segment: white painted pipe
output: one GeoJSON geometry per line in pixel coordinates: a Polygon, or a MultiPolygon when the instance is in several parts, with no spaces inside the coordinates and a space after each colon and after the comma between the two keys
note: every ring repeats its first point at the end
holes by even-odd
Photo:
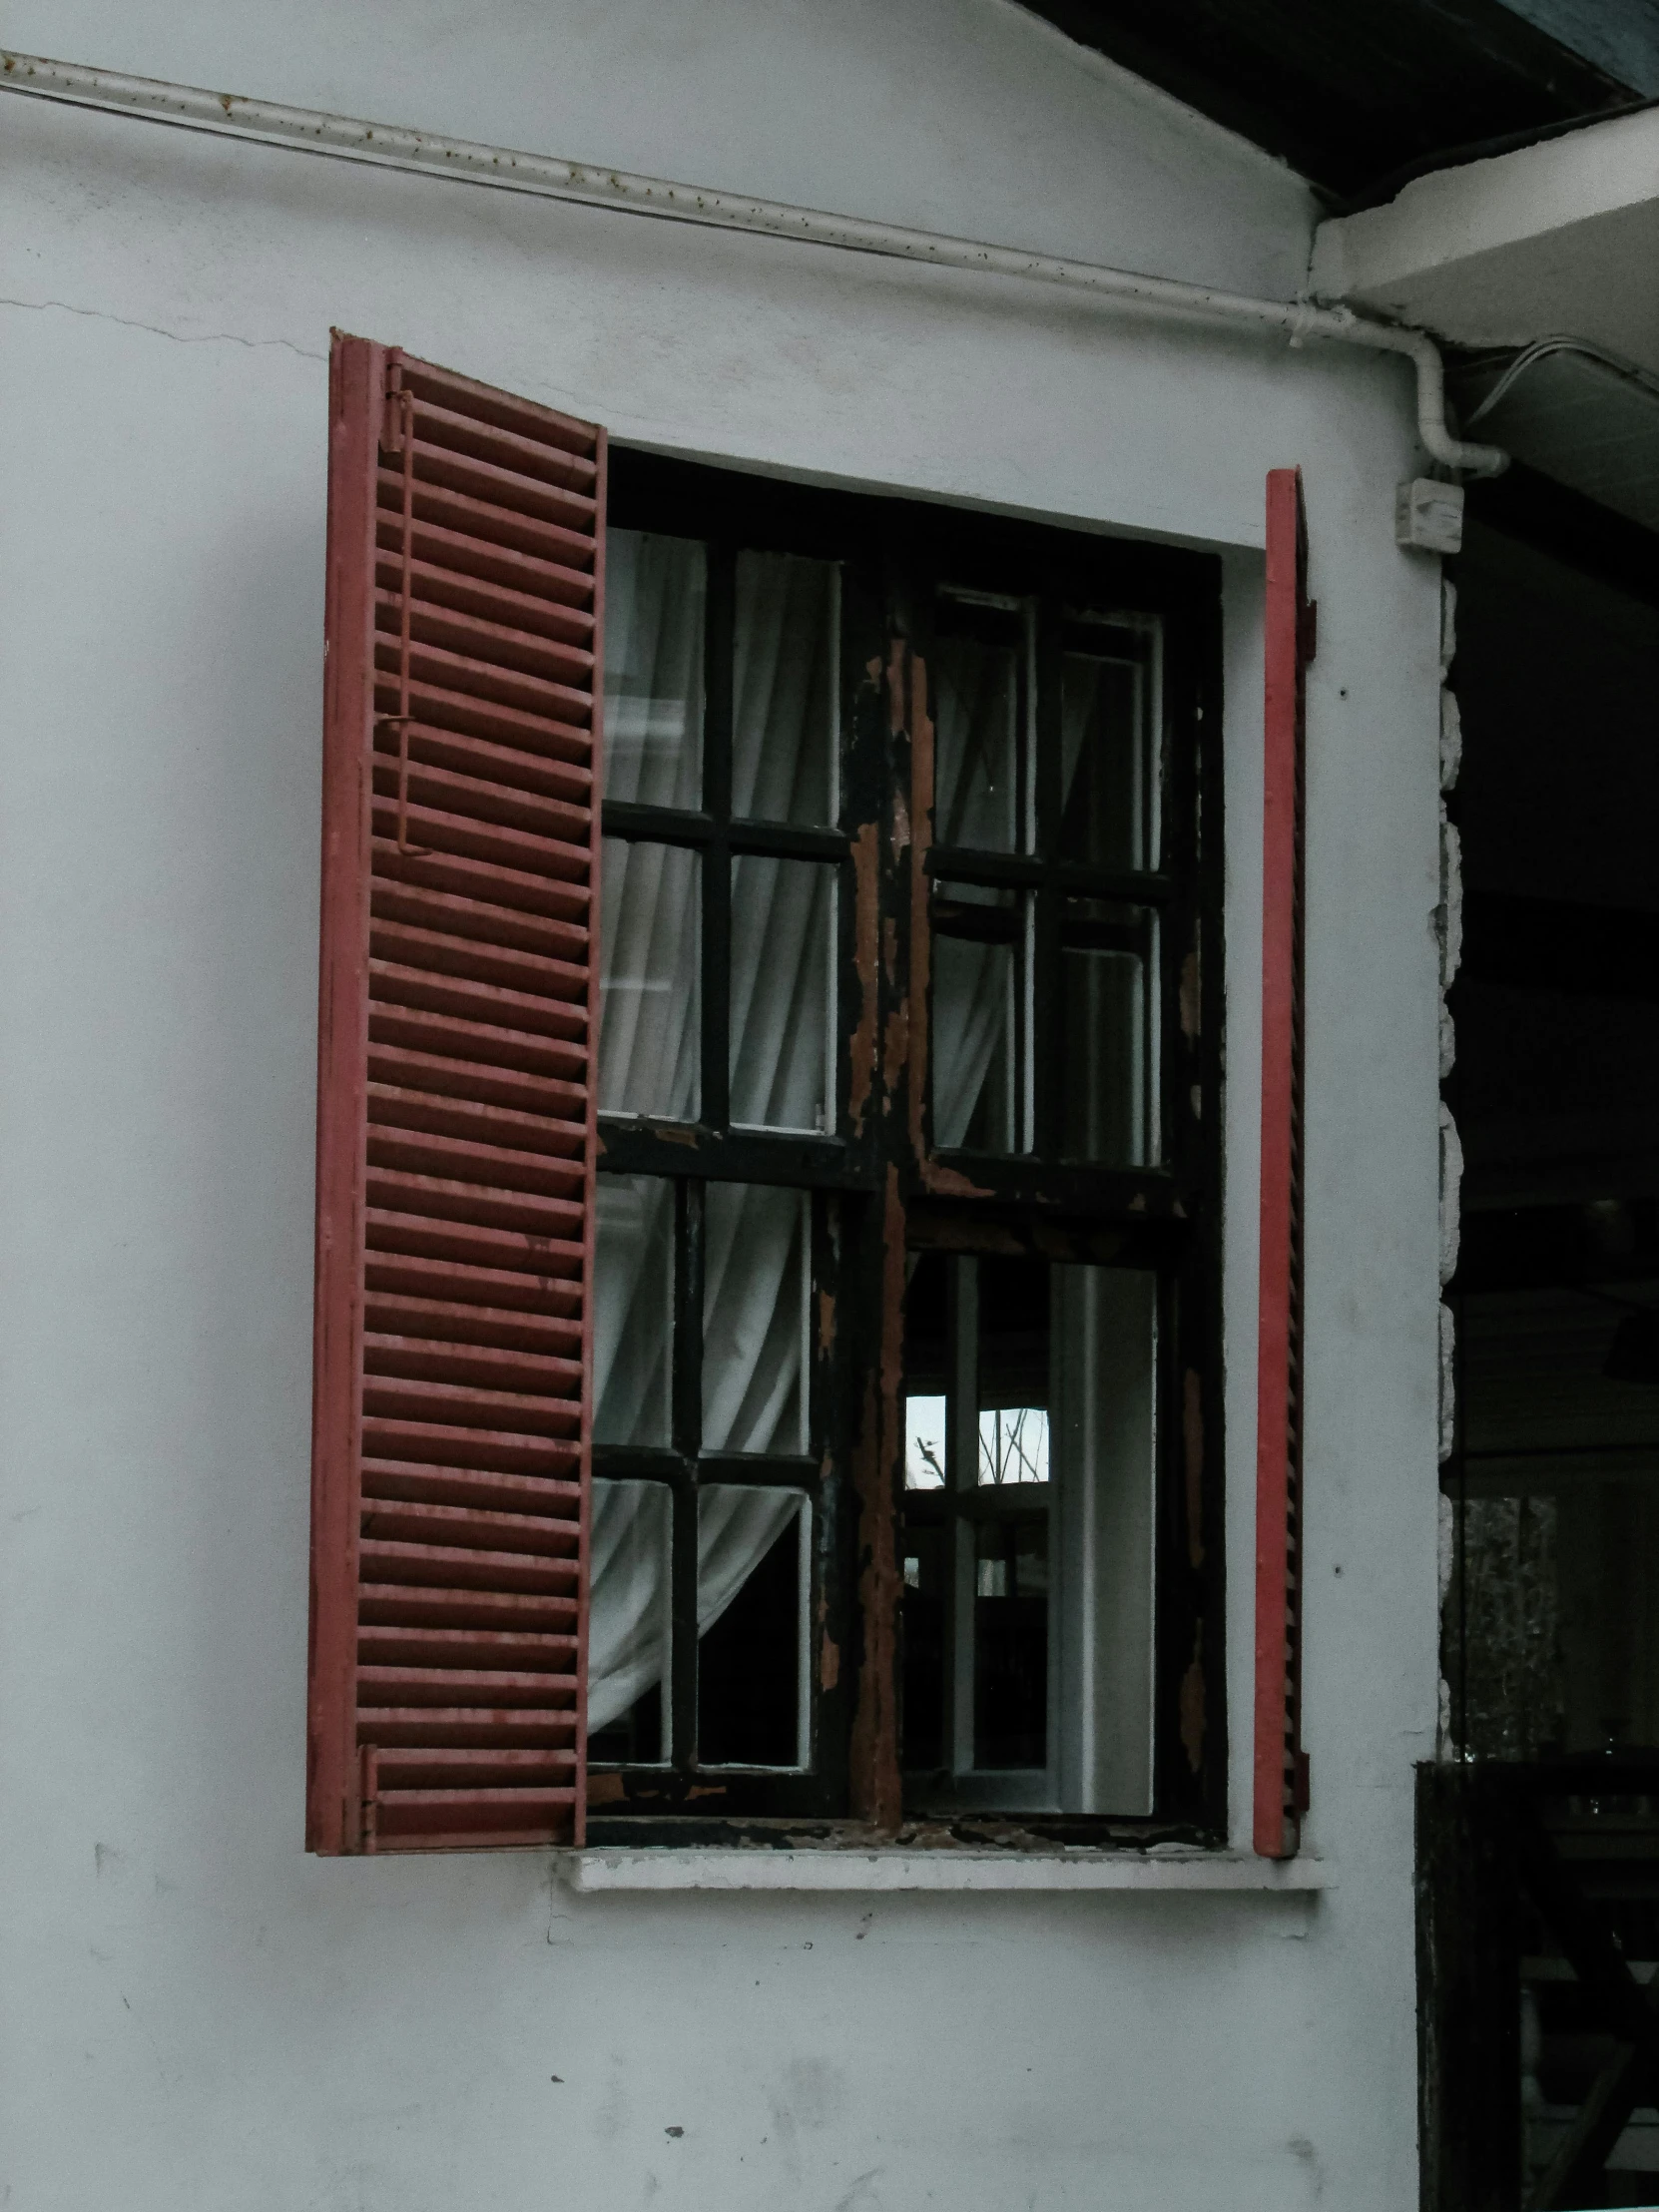
{"type": "Polygon", "coordinates": [[[1471,475],[1497,475],[1509,464],[1502,448],[1458,440],[1446,428],[1442,362],[1435,343],[1423,332],[1363,317],[1346,308],[1253,297],[1117,269],[816,211],[329,114],[0,50],[0,90],[143,117],[149,120],[518,192],[917,263],[1062,286],[1123,305],[1201,320],[1284,330],[1294,345],[1313,337],[1402,354],[1416,367],[1418,437],[1438,463],[1471,475]]]}

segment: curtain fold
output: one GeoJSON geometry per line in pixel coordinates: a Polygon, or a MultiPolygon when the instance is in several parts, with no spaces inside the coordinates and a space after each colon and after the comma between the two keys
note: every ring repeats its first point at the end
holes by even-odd
{"type": "MultiPolygon", "coordinates": [[[[600,1101],[603,1110],[691,1118],[697,1113],[698,981],[698,862],[694,852],[660,844],[609,839],[602,865],[600,1101]]],[[[606,798],[672,808],[696,809],[701,803],[704,628],[707,557],[696,543],[614,530],[607,541],[606,710],[606,798]]]]}
{"type": "MultiPolygon", "coordinates": [[[[1014,840],[1013,785],[1018,763],[1011,718],[1015,693],[1011,654],[966,640],[943,639],[937,655],[935,840],[945,845],[979,843],[1010,850],[1014,840]]],[[[930,1042],[934,1144],[947,1149],[963,1144],[999,1051],[1007,1054],[1013,1032],[1009,999],[1018,963],[1003,946],[934,934],[930,1042]]]]}
{"type": "MultiPolygon", "coordinates": [[[[592,1583],[589,1661],[589,1728],[594,1734],[622,1718],[639,1699],[665,1679],[670,1635],[668,1572],[671,1500],[667,1485],[646,1481],[595,1482],[590,1551],[592,1583]]],[[[698,1493],[698,1632],[700,1639],[720,1619],[804,1503],[802,1492],[707,1484],[698,1493]]]]}

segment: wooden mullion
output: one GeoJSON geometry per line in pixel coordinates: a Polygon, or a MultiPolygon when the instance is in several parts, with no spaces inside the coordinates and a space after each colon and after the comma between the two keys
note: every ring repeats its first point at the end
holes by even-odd
{"type": "Polygon", "coordinates": [[[944,1570],[945,1575],[943,1700],[940,1742],[947,1773],[965,1772],[973,1767],[974,1524],[968,1505],[978,1480],[978,1262],[971,1257],[948,1262],[946,1309],[947,1399],[944,1570]]]}
{"type": "Polygon", "coordinates": [[[861,1648],[849,1754],[849,1809],[879,1829],[895,1833],[901,1817],[900,1744],[901,1575],[898,1550],[903,1450],[902,1374],[906,1199],[919,1167],[911,1146],[912,1069],[917,1013],[910,999],[912,894],[920,889],[917,825],[931,799],[912,784],[912,739],[925,764],[932,758],[926,663],[912,639],[917,580],[898,559],[887,573],[886,644],[879,685],[855,734],[849,777],[849,812],[876,857],[873,943],[859,945],[860,1015],[869,1017],[871,1072],[868,1136],[880,1173],[879,1191],[863,1213],[849,1274],[860,1338],[856,1355],[863,1378],[850,1456],[858,1511],[858,1620],[861,1648]]]}
{"type": "Polygon", "coordinates": [[[958,1191],[971,1184],[974,1197],[987,1206],[1025,1207],[1082,1220],[1119,1223],[1125,1230],[1155,1222],[1188,1221],[1199,1192],[1168,1169],[1113,1169],[951,1149],[938,1152],[937,1163],[960,1176],[961,1181],[939,1187],[958,1191]]]}
{"type": "Polygon", "coordinates": [[[1040,873],[1033,894],[1036,904],[1030,991],[1034,1027],[1033,1096],[1026,1109],[1031,1118],[1031,1149],[1042,1159],[1057,1159],[1061,1148],[1062,1104],[1060,1086],[1066,1062],[1062,1000],[1062,942],[1065,893],[1056,866],[1063,801],[1061,774],[1061,640],[1057,609],[1046,599],[1039,605],[1035,661],[1035,855],[1040,873]]]}
{"type": "Polygon", "coordinates": [[[707,813],[606,799],[602,806],[602,828],[604,836],[668,844],[695,849],[706,849],[715,833],[715,826],[707,813]]]}
{"type": "Polygon", "coordinates": [[[605,1172],[634,1175],[682,1175],[691,1171],[712,1181],[730,1181],[799,1188],[868,1188],[874,1180],[866,1159],[838,1138],[821,1138],[802,1132],[744,1128],[719,1131],[697,1123],[648,1122],[623,1116],[600,1116],[605,1172]]]}
{"type": "Polygon", "coordinates": [[[837,830],[795,826],[783,823],[750,819],[730,821],[726,830],[731,851],[771,857],[835,864],[847,858],[847,838],[837,830]]]}
{"type": "Polygon", "coordinates": [[[1168,870],[1113,869],[1073,859],[932,845],[923,864],[930,878],[984,885],[1035,888],[1052,882],[1069,894],[1153,906],[1164,905],[1180,897],[1186,887],[1179,876],[1168,870]]]}
{"type": "Polygon", "coordinates": [[[669,1760],[676,1773],[686,1777],[695,1772],[697,1761],[698,1707],[698,1630],[699,1496],[695,1470],[681,1462],[672,1484],[670,1609],[671,1617],[670,1679],[669,1683],[670,1733],[669,1760]]]}
{"type": "Polygon", "coordinates": [[[705,622],[704,810],[711,827],[703,848],[701,1002],[703,1060],[700,1119],[714,1129],[725,1130],[730,1122],[731,999],[731,845],[732,740],[736,554],[729,545],[709,546],[705,622]]]}
{"type": "Polygon", "coordinates": [[[709,1452],[702,1455],[697,1468],[699,1483],[759,1488],[783,1488],[814,1492],[818,1487],[821,1471],[819,1464],[811,1455],[751,1454],[709,1452]]]}
{"type": "Polygon", "coordinates": [[[678,1773],[689,1774],[695,1769],[697,1733],[698,1563],[697,1463],[701,1445],[704,1312],[704,1189],[701,1183],[685,1177],[675,1184],[675,1249],[671,1431],[675,1454],[671,1539],[670,1761],[678,1773]]]}
{"type": "Polygon", "coordinates": [[[599,1478],[613,1481],[636,1480],[672,1481],[683,1462],[681,1455],[671,1449],[617,1444],[598,1444],[593,1449],[594,1471],[599,1478]]]}

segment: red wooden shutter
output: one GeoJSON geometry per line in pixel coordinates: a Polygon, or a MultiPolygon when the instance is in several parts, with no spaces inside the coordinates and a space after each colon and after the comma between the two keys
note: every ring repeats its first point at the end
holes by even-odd
{"type": "Polygon", "coordinates": [[[1263,1041],[1256,1559],[1257,1570],[1254,1843],[1257,1854],[1276,1859],[1294,1855],[1308,1801],[1308,1758],[1301,1748],[1303,1353],[1303,1105],[1305,788],[1305,669],[1314,652],[1314,606],[1306,599],[1307,543],[1300,470],[1280,468],[1267,477],[1263,1041]]]}
{"type": "Polygon", "coordinates": [[[377,345],[335,333],[330,378],[307,1845],[325,1853],[581,1842],[585,1788],[585,1662],[597,1002],[598,793],[605,432],[377,345]]]}

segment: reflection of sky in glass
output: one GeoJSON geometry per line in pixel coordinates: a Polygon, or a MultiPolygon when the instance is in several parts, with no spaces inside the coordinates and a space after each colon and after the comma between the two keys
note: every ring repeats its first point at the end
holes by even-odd
{"type": "Polygon", "coordinates": [[[906,1398],[905,1467],[905,1487],[910,1488],[941,1487],[944,1481],[946,1412],[946,1399],[942,1396],[910,1396],[906,1398]]]}
{"type": "Polygon", "coordinates": [[[1041,1408],[1016,1407],[981,1410],[979,1417],[979,1458],[978,1481],[980,1485],[1046,1482],[1049,1478],[1049,1431],[1047,1410],[1041,1408]]]}
{"type": "MultiPolygon", "coordinates": [[[[982,1409],[979,1415],[979,1462],[977,1478],[979,1485],[1046,1483],[1050,1478],[1048,1413],[1034,1406],[982,1409]]],[[[905,1402],[905,1487],[911,1489],[942,1487],[945,1479],[946,1398],[942,1395],[909,1395],[905,1402]]]]}

